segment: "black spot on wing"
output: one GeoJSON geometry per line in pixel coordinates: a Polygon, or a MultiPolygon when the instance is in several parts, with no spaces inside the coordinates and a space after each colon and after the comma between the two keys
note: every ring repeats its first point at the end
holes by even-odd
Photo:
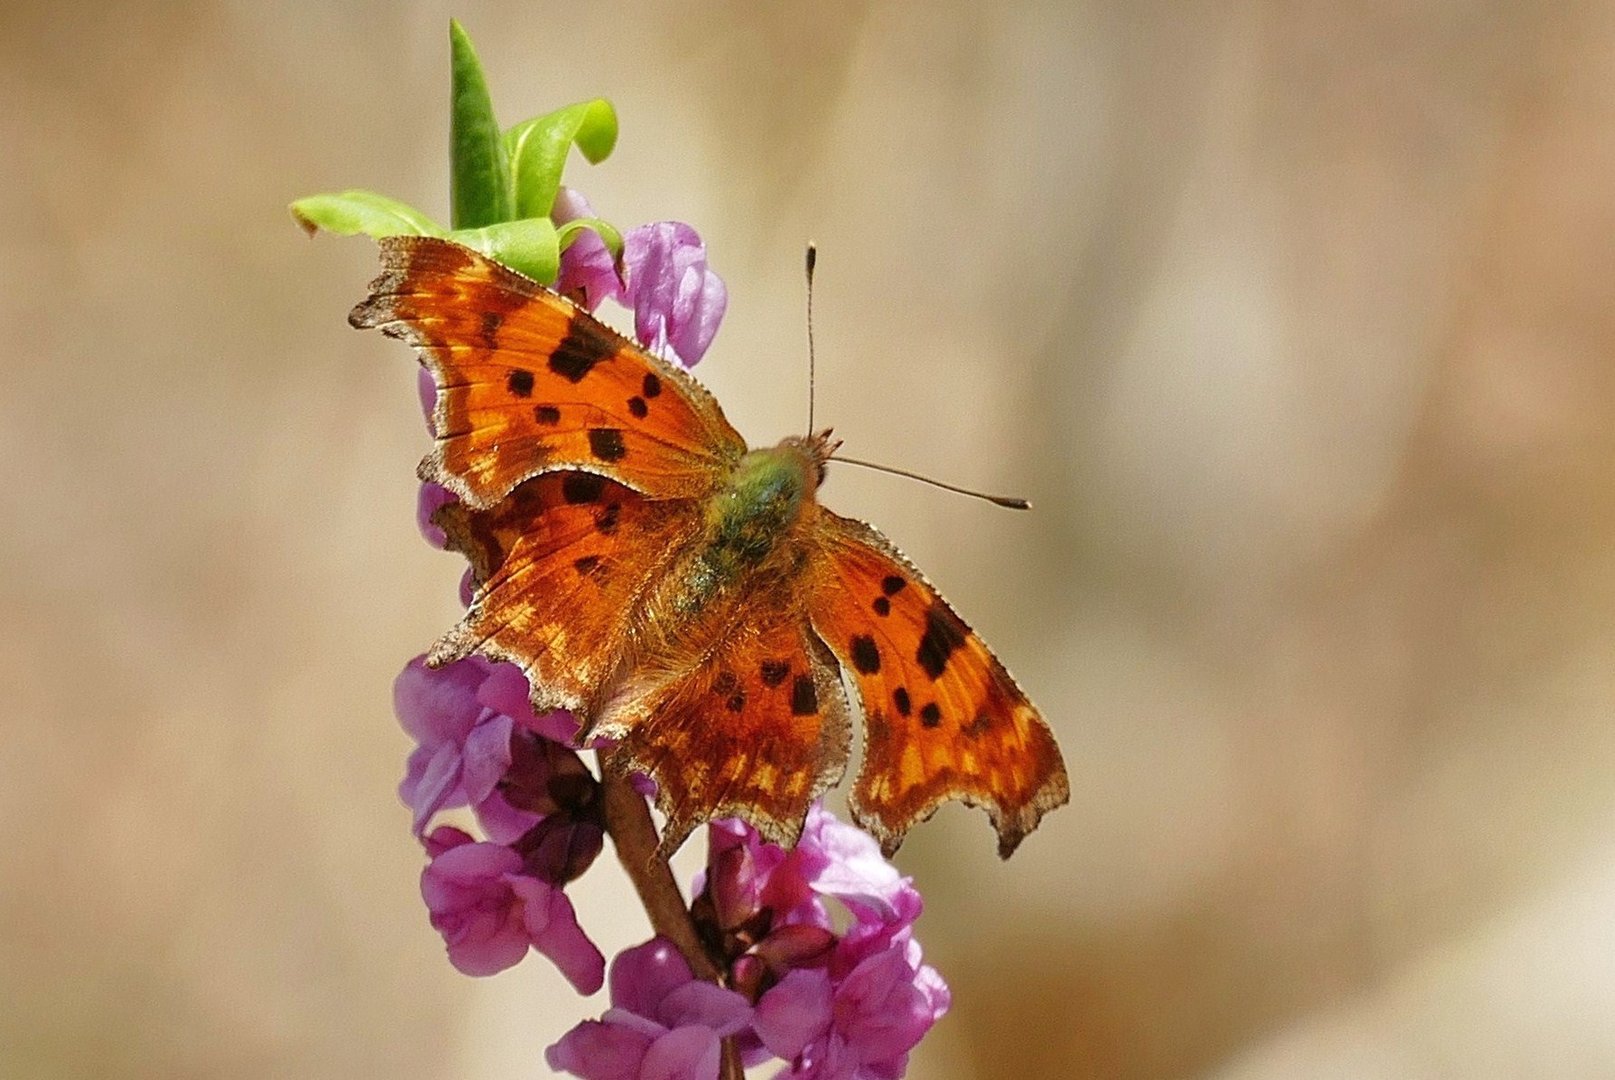
{"type": "Polygon", "coordinates": [[[906,580],[900,576],[894,575],[887,575],[882,582],[882,590],[886,596],[892,596],[901,591],[907,584],[906,580]]]}
{"type": "Polygon", "coordinates": [[[542,405],[534,407],[534,416],[537,423],[546,426],[553,426],[559,423],[561,416],[560,410],[554,406],[546,405],[542,405]]]}
{"type": "Polygon", "coordinates": [[[531,396],[535,382],[533,372],[523,369],[512,369],[507,376],[507,388],[510,393],[520,398],[526,398],[531,396]]]}
{"type": "Polygon", "coordinates": [[[879,596],[873,602],[873,609],[878,616],[885,617],[890,614],[891,606],[889,599],[885,596],[879,596]]]}
{"type": "Polygon", "coordinates": [[[653,372],[647,372],[642,381],[642,394],[647,399],[653,399],[661,394],[662,388],[661,379],[653,372]]]}
{"type": "Polygon", "coordinates": [[[791,709],[794,716],[808,716],[817,713],[818,709],[816,690],[812,676],[808,674],[799,674],[792,683],[791,709]]]}
{"type": "Polygon", "coordinates": [[[769,687],[778,687],[786,678],[790,674],[791,666],[788,660],[764,660],[759,666],[759,675],[764,684],[769,687]]]}
{"type": "Polygon", "coordinates": [[[505,317],[502,313],[495,311],[484,311],[480,318],[480,336],[485,347],[491,350],[498,348],[498,334],[505,317]]]}
{"type": "Polygon", "coordinates": [[[602,534],[609,535],[615,532],[619,525],[620,503],[610,503],[595,516],[595,527],[602,534]]]}
{"type": "Polygon", "coordinates": [[[712,691],[719,696],[723,696],[733,693],[738,686],[738,679],[732,671],[721,671],[714,679],[712,685],[712,691]]]}
{"type": "Polygon", "coordinates": [[[893,701],[899,715],[906,717],[911,714],[912,704],[909,694],[905,687],[900,686],[893,691],[893,701]]]}
{"type": "Polygon", "coordinates": [[[628,408],[631,414],[637,419],[644,419],[648,414],[648,406],[644,398],[636,395],[628,400],[628,408]]]}
{"type": "Polygon", "coordinates": [[[915,658],[932,680],[940,678],[946,668],[950,655],[962,646],[969,636],[968,627],[941,602],[937,601],[927,610],[925,618],[926,627],[915,658]]]}
{"type": "Polygon", "coordinates": [[[581,557],[574,561],[574,567],[580,575],[589,576],[598,570],[600,562],[600,556],[591,554],[581,557]]]}
{"type": "Polygon", "coordinates": [[[941,713],[937,704],[933,702],[924,706],[920,711],[921,724],[927,728],[935,728],[939,726],[941,718],[941,713]]]}
{"type": "Polygon", "coordinates": [[[561,485],[562,497],[566,503],[574,505],[592,503],[598,501],[603,491],[605,483],[604,478],[592,473],[577,472],[566,474],[561,485]]]}
{"type": "Polygon", "coordinates": [[[743,691],[736,691],[726,700],[726,707],[730,712],[737,713],[743,711],[745,700],[745,695],[743,691]]]}
{"type": "Polygon", "coordinates": [[[586,313],[574,312],[566,335],[549,357],[548,364],[551,371],[574,384],[581,382],[596,365],[614,356],[619,347],[607,330],[586,313]]]}
{"type": "Polygon", "coordinates": [[[868,635],[857,635],[852,638],[850,645],[851,658],[856,669],[862,674],[871,675],[879,672],[881,668],[881,659],[879,650],[873,638],[868,635]]]}
{"type": "Polygon", "coordinates": [[[610,463],[621,460],[627,453],[621,430],[613,428],[595,428],[589,430],[588,437],[591,453],[599,460],[610,463]]]}

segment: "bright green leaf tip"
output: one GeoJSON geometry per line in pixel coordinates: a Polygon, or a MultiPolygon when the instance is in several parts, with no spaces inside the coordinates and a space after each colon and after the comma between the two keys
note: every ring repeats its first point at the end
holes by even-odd
{"type": "Polygon", "coordinates": [[[580,218],[569,221],[558,228],[559,249],[563,252],[572,245],[583,231],[592,231],[598,235],[614,258],[620,257],[623,244],[621,235],[615,227],[598,218],[580,218]]]}
{"type": "Polygon", "coordinates": [[[366,190],[351,190],[339,193],[320,194],[300,199],[289,205],[290,212],[301,227],[311,235],[321,229],[340,235],[362,234],[377,238],[394,235],[443,235],[442,228],[420,211],[396,200],[366,190]]]}
{"type": "Polygon", "coordinates": [[[451,221],[454,228],[476,228],[511,219],[513,215],[506,150],[495,119],[484,73],[470,38],[457,21],[450,21],[451,71],[451,221]]]}
{"type": "Polygon", "coordinates": [[[581,106],[586,112],[574,138],[581,153],[592,164],[597,164],[609,155],[614,148],[618,134],[618,122],[614,107],[607,99],[596,99],[581,106]]]}
{"type": "Polygon", "coordinates": [[[570,147],[575,143],[588,161],[597,162],[610,154],[618,135],[615,109],[604,98],[565,107],[514,126],[504,134],[503,141],[511,171],[512,198],[517,214],[524,217],[548,215],[552,209],[570,147]]]}

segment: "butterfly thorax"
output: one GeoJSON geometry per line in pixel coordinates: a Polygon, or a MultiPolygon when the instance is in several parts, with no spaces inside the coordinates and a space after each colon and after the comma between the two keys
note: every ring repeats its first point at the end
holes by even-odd
{"type": "Polygon", "coordinates": [[[823,460],[829,449],[821,439],[791,438],[774,447],[751,450],[741,458],[718,491],[707,500],[704,510],[704,535],[685,577],[678,605],[688,615],[706,609],[713,600],[748,578],[780,563],[781,546],[791,535],[823,477],[823,460]]]}

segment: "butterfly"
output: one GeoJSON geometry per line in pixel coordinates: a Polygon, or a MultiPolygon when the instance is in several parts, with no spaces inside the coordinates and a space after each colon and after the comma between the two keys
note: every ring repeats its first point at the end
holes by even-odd
{"type": "Polygon", "coordinates": [[[688,374],[611,330],[586,311],[518,273],[452,241],[394,236],[380,241],[383,270],[349,321],[411,343],[436,383],[435,444],[418,473],[454,493],[435,519],[472,567],[474,598],[465,616],[427,655],[435,667],[475,654],[518,664],[529,679],[534,709],[570,709],[587,737],[609,737],[603,768],[647,773],[656,783],[667,855],[702,821],[739,815],[775,843],[794,845],[811,801],[841,779],[851,750],[849,683],[862,707],[864,760],[848,798],[852,816],[891,855],[911,827],[954,798],[986,809],[1006,858],[1047,812],[1069,800],[1068,778],[1051,730],[993,653],[903,555],[873,527],[826,510],[814,497],[837,444],[826,431],[753,450],[726,420],[715,398],[688,374]]]}

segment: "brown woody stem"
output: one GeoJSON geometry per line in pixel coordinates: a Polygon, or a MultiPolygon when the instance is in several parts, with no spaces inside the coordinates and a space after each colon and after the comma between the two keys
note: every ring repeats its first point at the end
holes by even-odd
{"type": "MultiPolygon", "coordinates": [[[[698,978],[722,984],[722,970],[702,945],[693,918],[667,860],[657,854],[659,839],[645,797],[633,787],[629,777],[606,767],[603,771],[603,805],[606,827],[613,840],[617,855],[639,896],[655,932],[673,942],[698,978]]],[[[744,1073],[737,1048],[732,1039],[724,1039],[720,1080],[743,1080],[744,1073]]]]}

